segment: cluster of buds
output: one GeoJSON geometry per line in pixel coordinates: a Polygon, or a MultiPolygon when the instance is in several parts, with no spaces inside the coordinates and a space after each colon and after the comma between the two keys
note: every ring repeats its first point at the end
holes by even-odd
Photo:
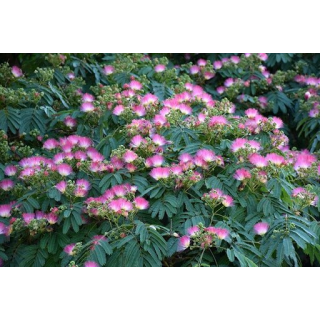
{"type": "Polygon", "coordinates": [[[231,196],[224,194],[222,190],[218,189],[211,189],[209,193],[205,193],[202,197],[201,199],[208,205],[213,209],[219,205],[221,204],[225,207],[229,207],[233,206],[234,202],[233,198],[231,196]]]}
{"type": "Polygon", "coordinates": [[[181,252],[190,247],[190,250],[199,249],[206,249],[212,247],[217,246],[219,240],[224,240],[228,238],[230,233],[228,229],[218,227],[208,226],[210,227],[205,227],[201,224],[190,227],[187,231],[187,234],[179,238],[178,243],[177,252],[181,252]]]}
{"type": "Polygon", "coordinates": [[[95,198],[89,198],[85,201],[87,206],[86,209],[88,214],[93,217],[105,219],[116,223],[119,219],[121,217],[132,219],[139,210],[143,210],[147,209],[149,205],[148,201],[141,197],[136,197],[135,195],[137,188],[128,184],[114,186],[106,191],[102,196],[95,198]]]}

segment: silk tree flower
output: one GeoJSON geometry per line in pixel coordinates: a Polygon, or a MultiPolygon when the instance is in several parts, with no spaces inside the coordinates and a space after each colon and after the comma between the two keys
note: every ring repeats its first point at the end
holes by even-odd
{"type": "Polygon", "coordinates": [[[83,94],[82,99],[83,102],[93,102],[95,100],[94,96],[88,93],[84,93],[86,94],[83,94]]]}
{"type": "Polygon", "coordinates": [[[146,167],[161,167],[164,162],[164,157],[161,155],[154,155],[154,156],[147,158],[145,163],[146,165],[146,167]]]}
{"type": "Polygon", "coordinates": [[[0,235],[7,235],[9,230],[9,227],[4,224],[5,223],[0,222],[0,235]]]}
{"type": "Polygon", "coordinates": [[[233,199],[232,197],[228,195],[224,195],[223,198],[222,202],[223,206],[228,207],[234,206],[233,205],[233,199]]]}
{"type": "Polygon", "coordinates": [[[157,102],[158,102],[158,100],[157,96],[154,95],[150,93],[149,93],[145,95],[141,100],[142,105],[148,105],[153,104],[157,102]]]}
{"type": "Polygon", "coordinates": [[[294,169],[297,171],[299,171],[299,169],[306,169],[311,167],[313,163],[315,163],[317,159],[316,156],[313,155],[307,152],[302,152],[304,153],[301,153],[297,156],[296,161],[294,165],[294,169]]]}
{"type": "Polygon", "coordinates": [[[273,122],[276,124],[276,129],[279,129],[283,127],[283,122],[280,118],[276,117],[272,117],[271,120],[273,122]]]}
{"type": "Polygon", "coordinates": [[[218,61],[214,61],[213,64],[214,69],[216,69],[217,70],[222,68],[223,67],[223,63],[222,62],[217,60],[218,61]]]}
{"type": "Polygon", "coordinates": [[[67,176],[72,174],[73,173],[72,168],[69,164],[62,163],[57,165],[57,169],[58,173],[62,176],[67,176]]]}
{"type": "Polygon", "coordinates": [[[147,143],[146,139],[144,139],[141,135],[138,135],[134,136],[131,140],[130,145],[131,147],[136,148],[140,146],[141,144],[145,144],[147,143]]]}
{"type": "Polygon", "coordinates": [[[154,134],[152,137],[152,141],[157,145],[159,146],[163,146],[169,142],[162,136],[158,134],[154,134]]]}
{"type": "Polygon", "coordinates": [[[169,178],[170,174],[170,168],[164,167],[158,167],[160,168],[155,168],[151,170],[150,175],[150,176],[156,180],[165,179],[169,178]]]}
{"type": "Polygon", "coordinates": [[[95,106],[90,102],[85,102],[81,104],[80,110],[83,112],[87,113],[91,112],[95,110],[95,106]]]}
{"type": "Polygon", "coordinates": [[[201,67],[206,66],[207,62],[207,61],[203,59],[200,59],[197,61],[197,65],[201,67]]]}
{"type": "Polygon", "coordinates": [[[71,72],[72,73],[68,73],[67,76],[69,80],[74,80],[75,78],[75,74],[71,72]]]}
{"type": "Polygon", "coordinates": [[[132,80],[129,84],[129,86],[132,90],[136,90],[138,91],[142,89],[143,87],[143,86],[140,82],[136,80],[132,80]]]}
{"type": "Polygon", "coordinates": [[[123,184],[121,185],[116,185],[114,186],[110,189],[115,196],[119,197],[123,197],[129,193],[132,192],[136,192],[134,191],[136,190],[131,188],[133,187],[128,184],[123,184]]]}
{"type": "Polygon", "coordinates": [[[52,212],[48,213],[50,214],[47,214],[46,218],[47,218],[48,223],[52,225],[52,224],[56,224],[58,221],[58,215],[52,212]]]}
{"type": "Polygon", "coordinates": [[[198,74],[200,71],[200,67],[196,65],[192,65],[194,66],[191,66],[189,72],[190,70],[190,74],[195,75],[193,74],[198,74]]]}
{"type": "Polygon", "coordinates": [[[259,113],[258,110],[257,110],[253,108],[250,108],[246,110],[245,113],[246,114],[248,118],[254,119],[259,113]]]}
{"type": "Polygon", "coordinates": [[[190,245],[190,237],[186,235],[181,237],[180,237],[178,241],[178,243],[177,252],[181,252],[187,249],[190,245]]]}
{"type": "Polygon", "coordinates": [[[195,235],[198,231],[199,233],[200,228],[199,230],[199,226],[195,225],[196,226],[189,227],[187,230],[188,235],[191,236],[195,235]]]}
{"type": "Polygon", "coordinates": [[[31,221],[35,219],[35,214],[33,213],[23,213],[22,216],[24,221],[26,225],[30,224],[31,221]]]}
{"type": "Polygon", "coordinates": [[[228,120],[223,116],[214,116],[210,118],[209,125],[211,127],[213,127],[217,125],[224,126],[228,124],[228,120]]]}
{"type": "Polygon", "coordinates": [[[5,191],[7,191],[12,190],[15,184],[14,181],[13,181],[9,179],[5,179],[0,182],[0,189],[1,189],[5,191]]]}
{"type": "Polygon", "coordinates": [[[108,206],[111,210],[115,212],[115,213],[122,214],[125,216],[128,216],[128,212],[132,211],[133,207],[132,203],[122,198],[118,198],[120,199],[112,200],[108,205],[108,206]]]}
{"type": "Polygon", "coordinates": [[[230,59],[231,62],[235,64],[237,64],[241,61],[240,57],[236,56],[231,56],[230,59]]]}
{"type": "Polygon", "coordinates": [[[146,110],[143,106],[137,105],[132,108],[132,109],[134,113],[141,117],[142,116],[146,115],[146,110]]]}
{"type": "Polygon", "coordinates": [[[70,244],[66,246],[65,245],[64,251],[67,255],[71,256],[75,254],[74,253],[73,251],[76,246],[76,245],[77,244],[73,243],[71,244],[70,244]]]}
{"type": "Polygon", "coordinates": [[[215,233],[218,238],[222,240],[226,239],[229,235],[229,231],[227,229],[221,228],[215,228],[215,233]]]}
{"type": "Polygon", "coordinates": [[[99,266],[96,262],[92,261],[87,261],[84,263],[84,267],[99,267],[99,266]]]}
{"type": "Polygon", "coordinates": [[[74,195],[77,197],[85,197],[90,189],[90,185],[89,181],[88,181],[84,179],[78,179],[76,182],[76,187],[74,191],[74,195]]]}
{"type": "Polygon", "coordinates": [[[103,69],[103,70],[105,74],[105,75],[109,75],[115,72],[113,71],[115,70],[113,66],[111,65],[105,65],[103,69]]]}
{"type": "Polygon", "coordinates": [[[12,74],[17,78],[22,76],[23,75],[22,71],[19,67],[15,66],[13,66],[11,70],[12,74]]]}
{"type": "Polygon", "coordinates": [[[78,146],[85,149],[89,148],[92,144],[92,140],[90,138],[86,137],[77,136],[78,140],[79,141],[75,144],[78,146]]]}
{"type": "Polygon", "coordinates": [[[239,169],[237,169],[234,175],[234,178],[239,181],[243,181],[244,180],[249,179],[251,178],[251,174],[247,169],[243,168],[239,169]]]}
{"type": "Polygon", "coordinates": [[[275,166],[280,166],[284,164],[285,164],[285,158],[282,156],[275,153],[270,153],[272,154],[267,154],[266,156],[266,160],[271,163],[277,165],[275,166]]]}
{"type": "Polygon", "coordinates": [[[124,110],[124,106],[122,105],[118,105],[114,108],[113,113],[113,114],[118,116],[122,114],[124,110]]]}
{"type": "Polygon", "coordinates": [[[269,224],[265,222],[260,222],[256,224],[255,224],[253,228],[255,233],[259,235],[263,235],[266,234],[269,228],[269,224]]]}
{"type": "Polygon", "coordinates": [[[45,141],[43,145],[43,148],[48,150],[52,150],[58,148],[60,145],[58,141],[54,139],[49,139],[45,141]]]}
{"type": "Polygon", "coordinates": [[[76,119],[72,118],[71,116],[67,116],[64,120],[64,124],[69,128],[72,129],[76,127],[77,123],[76,119]]]}
{"type": "Polygon", "coordinates": [[[263,168],[267,166],[268,164],[268,162],[265,157],[262,156],[258,154],[255,153],[249,156],[249,158],[250,163],[251,163],[258,168],[263,168]]]}
{"type": "Polygon", "coordinates": [[[258,53],[258,56],[260,60],[265,61],[268,59],[268,55],[265,53],[258,53]]]}
{"type": "Polygon", "coordinates": [[[233,85],[234,83],[234,79],[233,78],[229,78],[225,80],[224,85],[224,86],[228,88],[229,87],[233,85]]]}
{"type": "Polygon", "coordinates": [[[5,175],[10,176],[10,177],[13,176],[17,173],[17,170],[16,166],[12,165],[8,165],[4,170],[5,175]]]}
{"type": "Polygon", "coordinates": [[[196,156],[197,157],[205,161],[206,162],[213,162],[216,158],[215,153],[213,151],[206,149],[201,149],[197,151],[196,156]]]}
{"type": "Polygon", "coordinates": [[[11,215],[11,211],[13,207],[12,204],[2,204],[4,205],[0,205],[0,217],[10,217],[11,215]]]}
{"type": "Polygon", "coordinates": [[[160,114],[156,114],[153,120],[153,121],[156,126],[164,126],[167,122],[167,121],[166,117],[160,114]]]}
{"type": "Polygon", "coordinates": [[[159,64],[155,66],[154,69],[156,73],[160,73],[166,70],[166,66],[162,64],[159,64]]]}
{"type": "Polygon", "coordinates": [[[144,210],[148,208],[149,206],[149,202],[145,199],[141,197],[136,197],[134,201],[135,207],[140,210],[144,210]]]}
{"type": "Polygon", "coordinates": [[[131,163],[137,159],[138,157],[138,155],[134,152],[130,150],[128,150],[124,153],[123,158],[123,160],[127,163],[131,163]]]}
{"type": "Polygon", "coordinates": [[[207,80],[208,80],[212,79],[215,75],[215,73],[210,72],[206,71],[204,74],[204,78],[207,80]]]}

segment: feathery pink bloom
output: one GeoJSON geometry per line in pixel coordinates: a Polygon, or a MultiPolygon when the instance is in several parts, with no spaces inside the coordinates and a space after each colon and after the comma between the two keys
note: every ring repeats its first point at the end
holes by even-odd
{"type": "Polygon", "coordinates": [[[133,207],[132,203],[122,198],[118,198],[120,199],[112,200],[108,205],[109,208],[117,213],[121,213],[122,209],[123,210],[126,212],[132,211],[133,207]]]}
{"type": "Polygon", "coordinates": [[[236,56],[232,56],[231,55],[230,60],[232,63],[237,64],[241,61],[240,58],[241,57],[236,56]]]}
{"type": "Polygon", "coordinates": [[[154,134],[152,137],[152,141],[157,145],[160,146],[164,146],[167,142],[167,140],[162,136],[158,134],[154,134]]]}
{"type": "Polygon", "coordinates": [[[212,226],[208,226],[210,227],[205,228],[205,231],[211,234],[216,234],[216,230],[218,229],[212,226]]]}
{"type": "Polygon", "coordinates": [[[86,137],[78,137],[78,141],[77,143],[79,147],[86,149],[92,145],[92,140],[90,138],[86,137]]]}
{"type": "Polygon", "coordinates": [[[210,72],[206,71],[204,74],[204,78],[207,80],[208,80],[212,79],[215,75],[215,73],[210,72]]]}
{"type": "Polygon", "coordinates": [[[132,80],[129,84],[129,87],[133,90],[140,90],[144,87],[143,86],[140,82],[136,80],[132,80]]]}
{"type": "Polygon", "coordinates": [[[206,66],[207,62],[207,61],[203,59],[199,59],[197,62],[197,65],[201,67],[202,66],[206,66]]]}
{"type": "Polygon", "coordinates": [[[177,251],[178,252],[184,251],[186,249],[190,246],[190,237],[186,235],[181,237],[180,236],[178,244],[177,251]]]}
{"type": "MultiPolygon", "coordinates": [[[[7,235],[9,228],[9,227],[4,224],[5,223],[0,222],[0,235],[5,234],[3,235],[7,235]]],[[[1,260],[0,262],[1,263],[1,260]]],[[[0,265],[1,267],[1,264],[0,265]]]]}
{"type": "Polygon", "coordinates": [[[72,118],[71,116],[67,116],[64,120],[64,124],[69,128],[71,129],[75,127],[76,127],[77,123],[76,119],[72,118]]]}
{"type": "Polygon", "coordinates": [[[260,168],[266,167],[268,164],[268,162],[265,157],[262,156],[258,154],[255,153],[249,156],[249,158],[250,163],[251,163],[257,167],[260,168]]]}
{"type": "Polygon", "coordinates": [[[265,222],[260,222],[254,225],[254,232],[259,235],[263,235],[266,234],[269,228],[269,224],[265,222]]]}
{"type": "Polygon", "coordinates": [[[147,142],[141,135],[137,135],[135,136],[131,139],[130,146],[134,148],[136,148],[140,146],[141,144],[145,144],[147,142]]]}
{"type": "Polygon", "coordinates": [[[146,94],[141,100],[141,102],[143,105],[147,105],[152,104],[157,102],[158,100],[157,96],[154,95],[150,93],[146,94]]]}
{"type": "Polygon", "coordinates": [[[222,228],[216,228],[215,231],[215,233],[219,239],[223,239],[222,240],[228,237],[229,233],[230,232],[226,229],[222,228]]]}
{"type": "Polygon", "coordinates": [[[232,143],[230,148],[232,152],[236,152],[241,149],[246,147],[247,140],[243,138],[238,138],[232,143]]]}
{"type": "Polygon", "coordinates": [[[216,90],[219,94],[221,94],[225,91],[225,87],[223,86],[219,86],[221,87],[217,87],[216,90]]]}
{"type": "Polygon", "coordinates": [[[12,165],[8,165],[4,170],[5,175],[9,176],[13,176],[17,173],[17,169],[16,166],[12,165]]]}
{"type": "Polygon", "coordinates": [[[84,93],[86,94],[83,94],[82,99],[83,102],[93,102],[95,100],[94,96],[88,93],[84,93]]]}
{"type": "Polygon", "coordinates": [[[161,114],[157,114],[157,116],[156,114],[153,120],[154,124],[158,126],[162,126],[167,123],[167,120],[165,116],[161,114]]]}
{"type": "Polygon", "coordinates": [[[234,206],[233,205],[233,199],[232,197],[228,195],[224,195],[223,198],[222,202],[223,206],[228,207],[234,206]]]}
{"type": "Polygon", "coordinates": [[[84,263],[84,267],[99,267],[99,266],[96,262],[92,261],[87,261],[84,263]]]}
{"type": "Polygon", "coordinates": [[[105,65],[103,69],[105,74],[108,75],[112,74],[113,72],[114,74],[114,70],[115,70],[113,66],[109,65],[105,65]]]}
{"type": "Polygon", "coordinates": [[[211,162],[215,160],[216,158],[215,153],[213,151],[205,149],[201,149],[197,151],[196,156],[200,158],[206,162],[211,162]]]}
{"type": "Polygon", "coordinates": [[[94,111],[95,109],[94,105],[90,102],[85,102],[81,104],[80,110],[83,112],[85,112],[85,113],[94,111]]]}
{"type": "Polygon", "coordinates": [[[57,223],[58,219],[58,215],[56,215],[56,214],[52,212],[47,215],[47,220],[49,224],[53,224],[57,223]]]}
{"type": "Polygon", "coordinates": [[[282,156],[275,153],[271,153],[266,155],[266,159],[267,161],[272,163],[278,166],[280,166],[284,164],[285,162],[285,158],[282,156]]]}
{"type": "Polygon", "coordinates": [[[172,166],[170,169],[171,173],[175,175],[179,175],[182,174],[183,171],[181,166],[177,165],[178,166],[172,166]]]}
{"type": "Polygon", "coordinates": [[[190,154],[186,153],[182,154],[181,154],[178,159],[182,162],[185,163],[186,163],[193,160],[192,156],[190,154]]]}
{"type": "Polygon", "coordinates": [[[190,67],[190,74],[194,75],[192,74],[198,74],[200,71],[200,67],[196,65],[194,65],[190,67]]]}
{"type": "Polygon", "coordinates": [[[258,110],[251,108],[250,108],[246,110],[245,113],[246,114],[248,118],[252,118],[252,119],[256,117],[259,113],[258,110]]]}
{"type": "Polygon", "coordinates": [[[164,157],[161,155],[155,155],[146,159],[146,166],[149,167],[159,167],[163,164],[164,160],[164,157]]]}
{"type": "Polygon", "coordinates": [[[138,155],[134,152],[130,150],[127,150],[123,156],[123,160],[127,163],[132,163],[134,161],[138,158],[138,155]]]}
{"type": "Polygon", "coordinates": [[[49,150],[51,150],[59,147],[59,145],[60,145],[58,141],[54,139],[49,139],[45,141],[43,145],[43,148],[49,150]]]}
{"type": "Polygon", "coordinates": [[[75,253],[73,251],[76,245],[77,244],[73,243],[68,245],[66,247],[65,245],[64,252],[70,256],[71,256],[75,253]]]}
{"type": "Polygon", "coordinates": [[[154,67],[155,72],[159,73],[165,71],[166,70],[166,66],[162,64],[159,64],[154,67]]]}
{"type": "Polygon", "coordinates": [[[258,53],[258,56],[260,60],[265,61],[268,59],[268,55],[265,53],[258,53]]]}
{"type": "Polygon", "coordinates": [[[139,116],[144,116],[146,114],[146,110],[143,106],[137,105],[133,107],[133,112],[137,114],[139,116]]]}
{"type": "Polygon", "coordinates": [[[22,71],[19,67],[15,66],[13,66],[11,70],[12,74],[16,77],[21,77],[23,75],[22,71]]]}
{"type": "Polygon", "coordinates": [[[135,207],[140,210],[144,210],[148,208],[149,206],[149,202],[143,198],[141,197],[137,197],[136,199],[135,197],[134,204],[135,202],[135,207]]]}
{"type": "Polygon", "coordinates": [[[75,74],[73,73],[68,73],[67,76],[69,80],[71,80],[75,79],[75,74]]]}
{"type": "Polygon", "coordinates": [[[283,122],[280,118],[276,117],[272,117],[271,119],[276,125],[276,129],[279,129],[283,127],[283,122]]]}
{"type": "Polygon", "coordinates": [[[32,220],[36,219],[35,218],[35,214],[33,213],[23,213],[22,215],[23,219],[27,226],[32,220]]]}
{"type": "Polygon", "coordinates": [[[46,216],[44,212],[40,211],[36,211],[35,214],[35,218],[38,220],[47,218],[46,217],[46,216]]]}
{"type": "Polygon", "coordinates": [[[198,232],[200,230],[198,226],[196,225],[191,227],[190,226],[187,230],[187,233],[191,236],[192,236],[198,232]]]}
{"type": "Polygon", "coordinates": [[[217,70],[222,68],[223,64],[221,61],[214,61],[213,64],[214,69],[216,69],[217,70]]]}
{"type": "Polygon", "coordinates": [[[294,165],[294,169],[297,171],[300,169],[306,169],[312,166],[313,163],[316,162],[317,158],[313,155],[309,153],[300,153],[297,157],[294,165]]]}
{"type": "Polygon", "coordinates": [[[225,87],[229,87],[233,85],[234,83],[234,79],[233,78],[229,78],[225,80],[224,85],[225,87]]]}
{"type": "Polygon", "coordinates": [[[61,163],[63,164],[58,164],[57,166],[57,170],[59,174],[63,176],[67,176],[71,174],[72,174],[72,167],[68,164],[67,164],[61,163]]]}
{"type": "Polygon", "coordinates": [[[209,125],[210,126],[220,125],[223,126],[228,124],[228,120],[223,116],[214,116],[210,118],[209,125]]]}
{"type": "Polygon", "coordinates": [[[297,196],[302,194],[306,192],[306,189],[302,187],[298,187],[292,190],[292,195],[293,197],[297,197],[297,196]]]}
{"type": "Polygon", "coordinates": [[[235,175],[234,173],[234,178],[237,180],[242,181],[246,179],[250,179],[251,178],[251,174],[247,169],[243,168],[236,170],[235,175]]]}
{"type": "Polygon", "coordinates": [[[12,205],[10,204],[2,204],[4,205],[0,205],[0,217],[10,217],[11,215],[12,205]]]}
{"type": "Polygon", "coordinates": [[[8,191],[12,189],[13,189],[14,185],[15,185],[14,181],[13,181],[9,179],[5,179],[1,181],[0,184],[0,189],[5,190],[3,191],[8,191]]]}
{"type": "Polygon", "coordinates": [[[165,179],[169,177],[170,175],[170,169],[166,167],[158,167],[160,168],[155,168],[151,170],[150,175],[150,176],[156,180],[163,179],[165,179]]]}

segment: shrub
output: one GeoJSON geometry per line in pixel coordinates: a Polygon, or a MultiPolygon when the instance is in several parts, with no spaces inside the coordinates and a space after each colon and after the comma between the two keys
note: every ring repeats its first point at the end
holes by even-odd
{"type": "MultiPolygon", "coordinates": [[[[167,56],[95,54],[83,55],[20,55],[22,69],[4,64],[0,67],[0,123],[1,135],[0,152],[3,163],[0,167],[0,262],[7,266],[289,266],[318,265],[320,260],[319,227],[320,163],[318,155],[305,149],[299,151],[296,146],[307,147],[305,143],[296,143],[297,129],[307,136],[316,130],[318,80],[313,76],[300,76],[314,71],[311,66],[318,66],[317,57],[294,54],[262,54],[189,56],[197,63],[187,62],[183,55],[167,56]],[[311,108],[311,118],[299,119],[311,108]],[[314,58],[313,65],[305,63],[314,58]]],[[[317,137],[310,137],[313,152],[317,149],[317,137]]]]}

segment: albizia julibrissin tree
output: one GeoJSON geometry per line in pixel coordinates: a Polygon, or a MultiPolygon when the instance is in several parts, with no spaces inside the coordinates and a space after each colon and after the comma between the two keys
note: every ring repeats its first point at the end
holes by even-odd
{"type": "MultiPolygon", "coordinates": [[[[90,65],[99,81],[86,74],[83,60],[74,58],[73,63],[67,66],[59,66],[66,56],[48,56],[55,68],[43,68],[27,77],[20,68],[3,67],[2,78],[8,80],[0,89],[0,114],[5,115],[2,119],[0,153],[2,157],[0,191],[0,264],[8,266],[289,266],[318,265],[320,260],[319,196],[320,162],[317,154],[289,147],[289,140],[283,130],[284,124],[280,117],[263,115],[259,106],[264,99],[255,99],[256,108],[237,106],[229,89],[230,98],[217,98],[205,90],[205,82],[210,81],[225,64],[229,68],[247,58],[258,66],[269,57],[264,54],[239,57],[231,56],[230,60],[210,65],[206,59],[179,71],[169,65],[166,58],[154,59],[138,56],[128,61],[126,57],[106,66],[90,65]],[[116,68],[122,68],[122,73],[116,73],[116,68]],[[127,79],[124,70],[131,76],[127,79]]],[[[225,82],[224,92],[235,85],[237,90],[248,87],[247,80],[233,80],[229,77],[225,82]]],[[[248,98],[243,94],[239,101],[248,98]]]]}

